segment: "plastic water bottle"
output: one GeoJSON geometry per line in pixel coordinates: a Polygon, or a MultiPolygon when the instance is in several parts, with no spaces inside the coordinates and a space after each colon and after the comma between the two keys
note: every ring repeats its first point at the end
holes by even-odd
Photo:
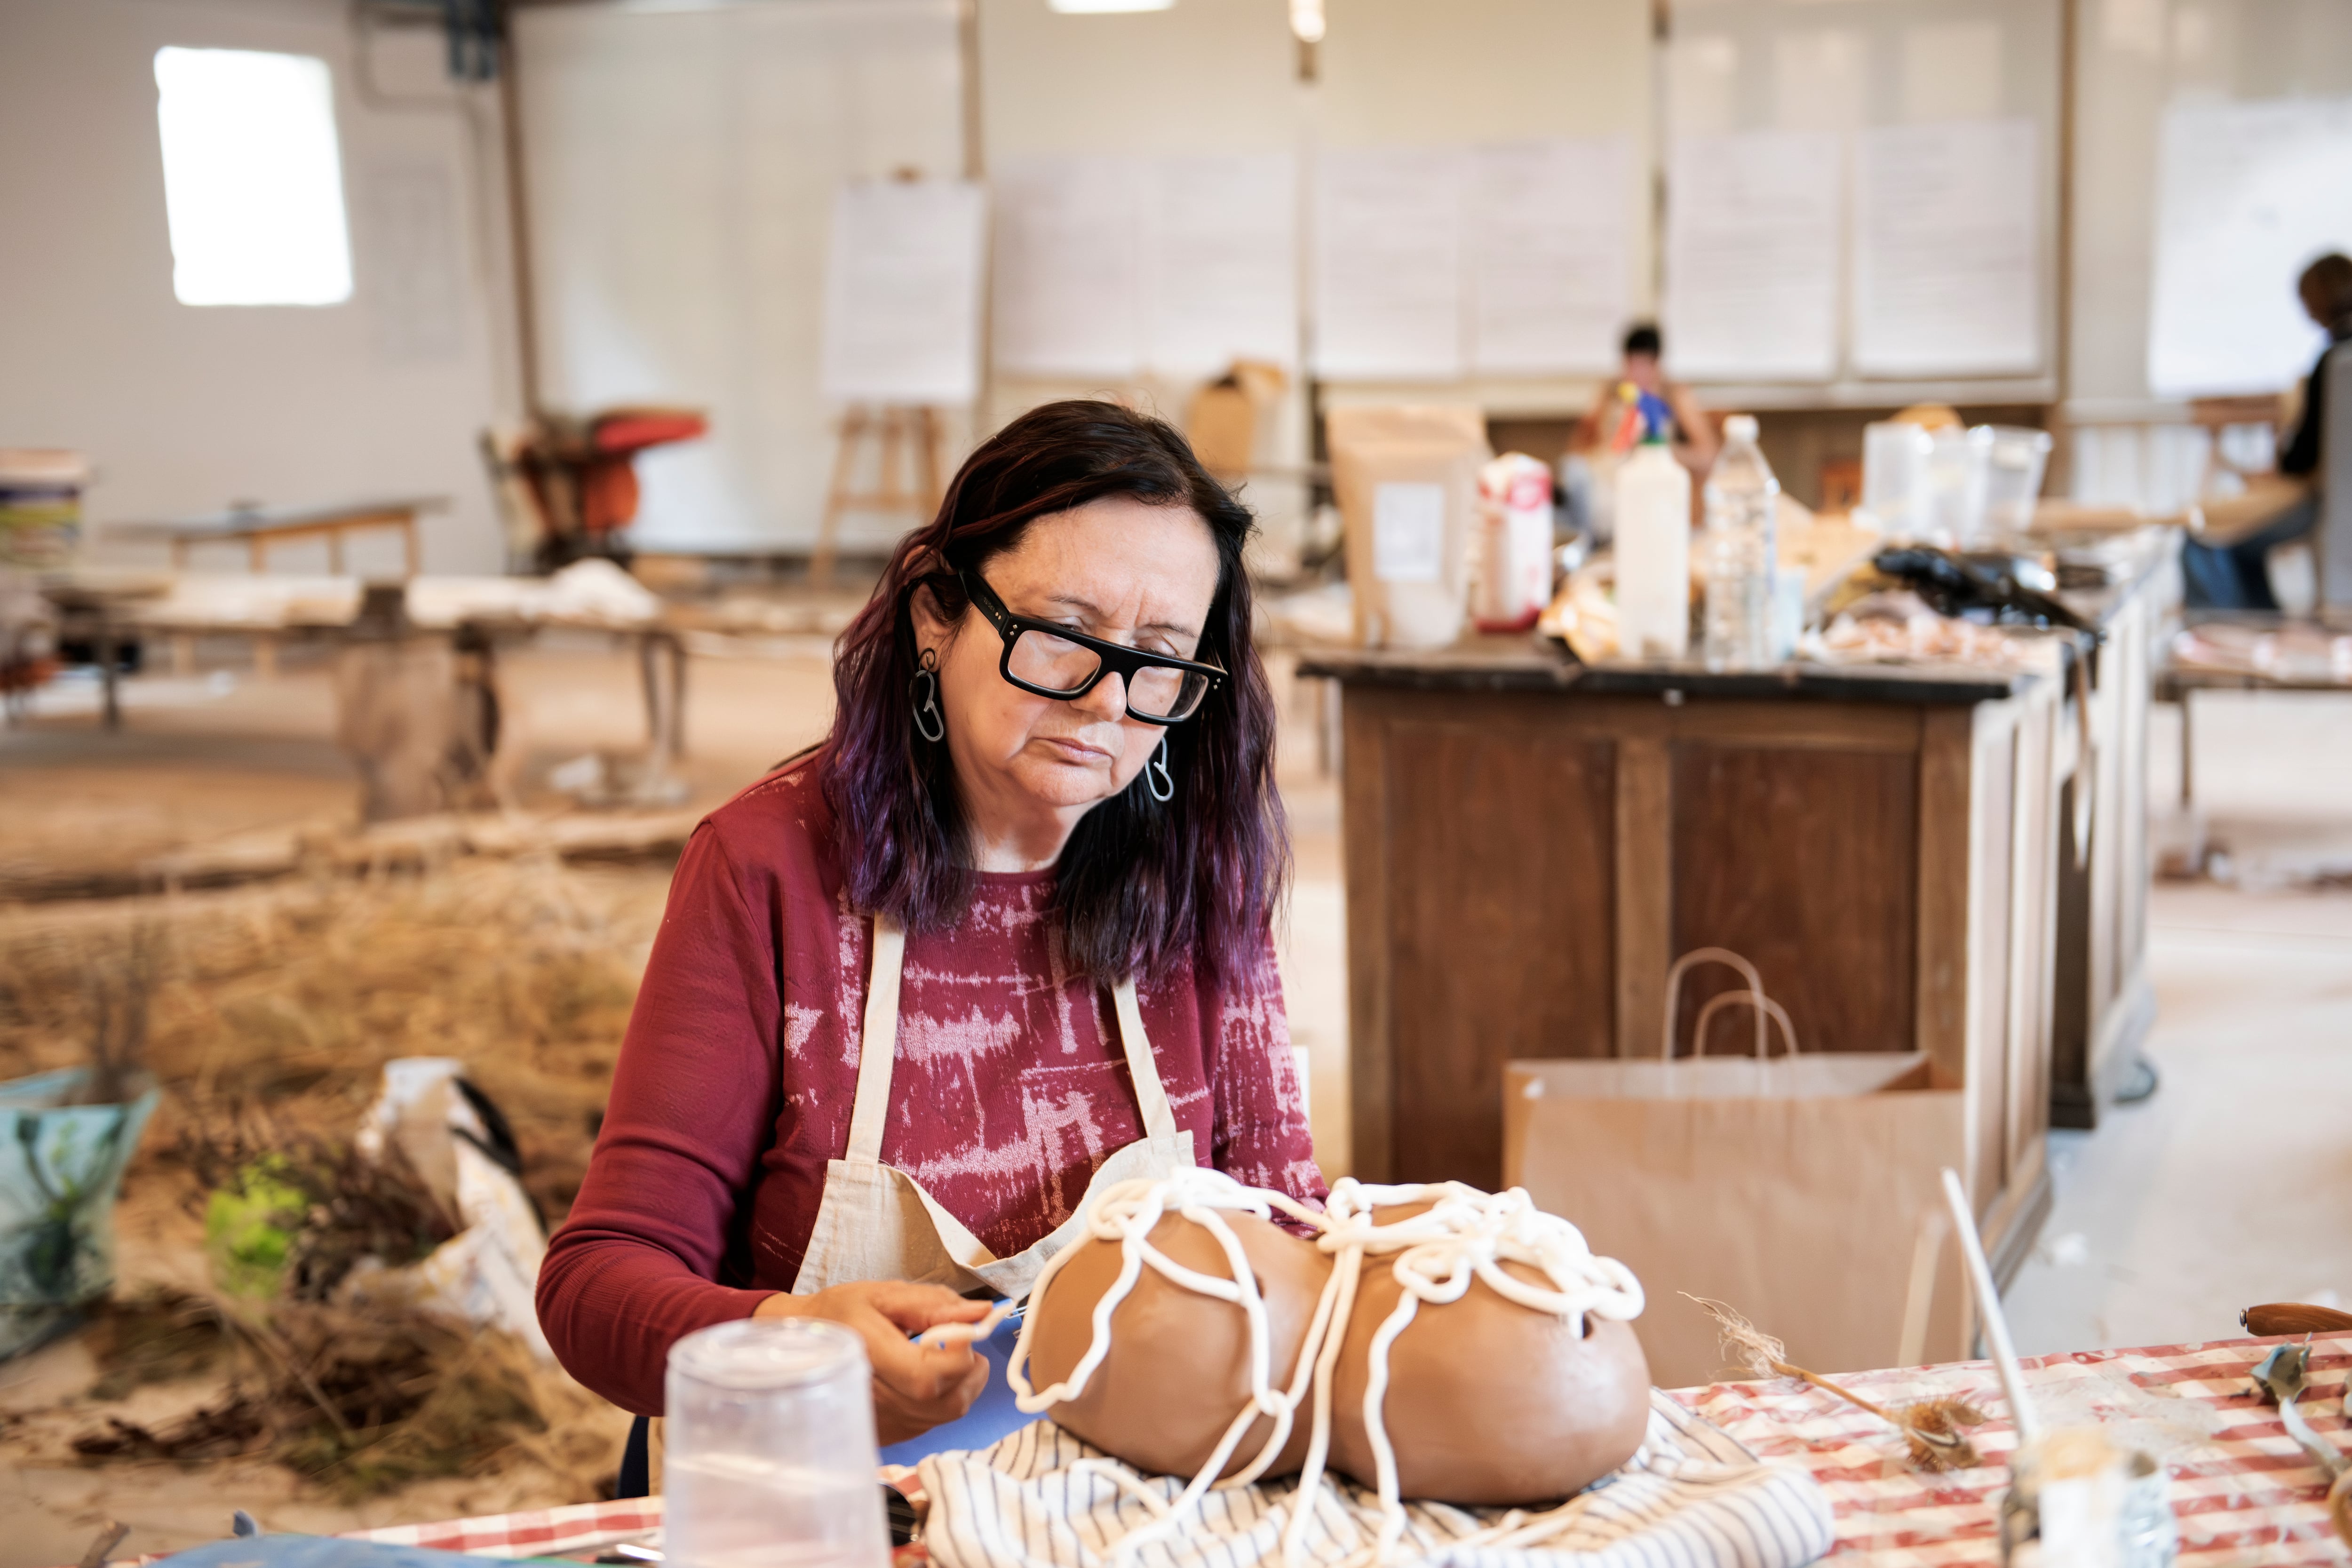
{"type": "Polygon", "coordinates": [[[1744,669],[1766,668],[1780,661],[1775,627],[1777,555],[1775,520],[1780,486],[1757,444],[1758,426],[1754,416],[1736,414],[1725,421],[1725,442],[1704,487],[1706,526],[1703,553],[1707,588],[1704,621],[1704,656],[1710,669],[1744,669]]]}
{"type": "Polygon", "coordinates": [[[1681,659],[1688,653],[1690,584],[1689,477],[1665,444],[1663,431],[1654,427],[1619,468],[1615,479],[1615,584],[1620,655],[1629,659],[1681,659]]]}

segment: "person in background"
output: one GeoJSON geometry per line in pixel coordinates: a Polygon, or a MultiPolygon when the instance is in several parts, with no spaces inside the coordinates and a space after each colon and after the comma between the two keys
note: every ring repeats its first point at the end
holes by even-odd
{"type": "Polygon", "coordinates": [[[1621,374],[1603,387],[1593,409],[1580,423],[1574,449],[1586,452],[1609,442],[1615,429],[1625,387],[1664,405],[1672,420],[1674,454],[1697,479],[1705,478],[1721,444],[1714,420],[1685,385],[1667,381],[1662,366],[1662,336],[1655,324],[1642,321],[1630,329],[1623,339],[1621,374]]]}
{"type": "Polygon", "coordinates": [[[2352,335],[2352,258],[2333,251],[2310,263],[2298,279],[2298,293],[2305,310],[2330,337],[2306,379],[2299,418],[2279,451],[2278,468],[2281,475],[2311,481],[2313,488],[2245,536],[2227,545],[2214,545],[2192,539],[2184,545],[2182,563],[2189,607],[2273,611],[2281,608],[2268,574],[2269,552],[2310,533],[2317,522],[2321,435],[2326,416],[2326,384],[2332,357],[2352,335]]]}

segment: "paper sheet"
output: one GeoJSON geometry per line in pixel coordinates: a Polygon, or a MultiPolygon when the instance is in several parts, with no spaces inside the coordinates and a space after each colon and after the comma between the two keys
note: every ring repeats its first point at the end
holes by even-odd
{"type": "Polygon", "coordinates": [[[2158,203],[2148,344],[2149,390],[2160,397],[2266,393],[2284,387],[2305,374],[2326,340],[2303,312],[2295,293],[2296,277],[2312,258],[2331,249],[2352,251],[2352,99],[2237,103],[2183,103],[2171,108],[2163,121],[2158,161],[2158,203]]]}
{"type": "Polygon", "coordinates": [[[1853,368],[1863,374],[1898,375],[2029,374],[2041,369],[2040,184],[2034,122],[2021,119],[1872,128],[1858,140],[1852,331],[1853,368]]]}
{"type": "Polygon", "coordinates": [[[981,254],[984,230],[984,199],[980,187],[965,181],[912,181],[845,184],[836,195],[827,266],[822,381],[824,395],[832,401],[958,406],[972,403],[978,389],[981,254]]]}
{"type": "Polygon", "coordinates": [[[1616,364],[1619,335],[1631,311],[1627,174],[1630,159],[1623,139],[1538,141],[1480,148],[1470,157],[1471,188],[1465,242],[1470,296],[1470,361],[1481,374],[1540,375],[1606,373],[1616,364]]]}
{"type": "Polygon", "coordinates": [[[1143,358],[1147,368],[1171,376],[1207,376],[1223,373],[1237,357],[1296,367],[1298,356],[1297,191],[1296,160],[1286,153],[1163,158],[1142,166],[1150,195],[1140,216],[1141,310],[1145,323],[1143,358]]]}
{"type": "Polygon", "coordinates": [[[1465,365],[1460,239],[1465,154],[1452,150],[1361,149],[1326,152],[1318,161],[1317,178],[1315,363],[1318,374],[1328,379],[1449,381],[1460,378],[1465,365]]]}
{"type": "Polygon", "coordinates": [[[1667,362],[1675,375],[1689,379],[1826,380],[1836,370],[1842,174],[1841,137],[1826,131],[1764,131],[1686,138],[1675,142],[1670,161],[1665,289],[1663,312],[1667,362]]]}
{"type": "Polygon", "coordinates": [[[1134,160],[1106,157],[1034,157],[1004,160],[992,183],[997,205],[993,271],[992,354],[997,370],[1010,375],[1132,378],[1142,365],[1139,237],[1142,197],[1134,160]]]}

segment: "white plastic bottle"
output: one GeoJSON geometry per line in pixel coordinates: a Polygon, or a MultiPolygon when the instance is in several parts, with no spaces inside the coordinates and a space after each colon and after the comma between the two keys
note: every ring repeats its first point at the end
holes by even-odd
{"type": "Polygon", "coordinates": [[[1757,443],[1758,423],[1752,416],[1735,415],[1724,421],[1725,441],[1705,484],[1706,531],[1703,553],[1706,583],[1704,653],[1710,669],[1754,669],[1778,663],[1780,657],[1776,629],[1776,574],[1778,563],[1775,521],[1780,487],[1757,443]]]}
{"type": "Polygon", "coordinates": [[[1652,431],[1620,467],[1615,479],[1615,584],[1620,654],[1626,658],[1683,658],[1688,654],[1690,604],[1690,479],[1658,432],[1652,431]]]}

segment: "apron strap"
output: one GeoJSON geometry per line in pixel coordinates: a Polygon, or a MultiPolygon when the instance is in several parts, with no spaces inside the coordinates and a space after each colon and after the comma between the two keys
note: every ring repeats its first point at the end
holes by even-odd
{"type": "Polygon", "coordinates": [[[904,928],[878,911],[872,921],[872,952],[861,1040],[857,1081],[845,1158],[878,1162],[887,1113],[899,1009],[900,985],[906,941],[904,928]]]}
{"type": "Polygon", "coordinates": [[[1172,1109],[1157,1069],[1156,1062],[1142,1020],[1135,983],[1131,978],[1119,982],[1113,993],[1122,1047],[1129,1070],[1146,1137],[1173,1137],[1178,1130],[1172,1109]]]}
{"type": "MultiPolygon", "coordinates": [[[[871,962],[862,1031],[857,1081],[845,1158],[852,1160],[879,1161],[889,1101],[906,939],[903,927],[878,912],[873,919],[871,962]]],[[[1130,978],[1114,986],[1113,996],[1122,1049],[1130,1075],[1146,1137],[1173,1137],[1179,1130],[1142,1020],[1136,986],[1130,978]]]]}

